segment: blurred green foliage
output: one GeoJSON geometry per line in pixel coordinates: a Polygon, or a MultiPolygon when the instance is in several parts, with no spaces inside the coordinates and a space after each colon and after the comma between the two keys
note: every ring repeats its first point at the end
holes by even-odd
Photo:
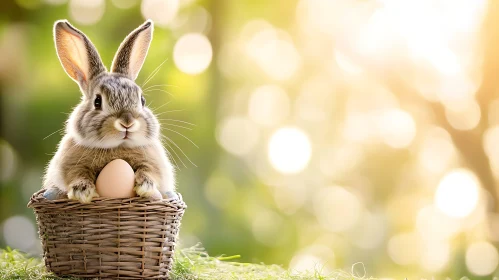
{"type": "Polygon", "coordinates": [[[34,214],[25,207],[31,194],[40,188],[44,169],[57,147],[67,115],[80,99],[79,87],[66,75],[56,55],[52,35],[53,21],[66,18],[90,38],[108,67],[122,39],[151,15],[156,23],[153,42],[137,82],[139,86],[164,62],[148,85],[157,85],[147,96],[147,102],[162,119],[163,131],[179,146],[172,149],[178,170],[178,188],[189,208],[184,217],[181,232],[181,245],[188,247],[200,241],[211,255],[241,255],[241,262],[262,262],[300,269],[320,264],[329,269],[348,268],[361,261],[369,274],[384,277],[439,277],[487,279],[498,273],[497,243],[499,239],[497,189],[499,125],[496,75],[499,59],[495,16],[499,15],[499,6],[492,1],[438,1],[394,1],[376,0],[352,1],[302,0],[298,1],[160,0],[0,0],[0,161],[0,248],[10,245],[38,255],[40,248],[34,232],[34,214]],[[174,57],[174,46],[183,35],[194,32],[206,35],[214,52],[209,66],[196,75],[187,74],[174,57]],[[191,129],[172,126],[172,119],[195,124],[191,129]],[[145,9],[147,3],[158,5],[156,9],[145,9]]]}

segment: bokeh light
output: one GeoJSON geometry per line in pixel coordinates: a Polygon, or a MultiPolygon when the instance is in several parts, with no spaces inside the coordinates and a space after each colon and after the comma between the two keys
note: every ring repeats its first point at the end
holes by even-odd
{"type": "Polygon", "coordinates": [[[352,74],[359,74],[363,72],[363,69],[359,66],[355,64],[352,60],[342,53],[336,50],[335,55],[335,60],[338,65],[341,69],[347,73],[352,74]]]}
{"type": "Polygon", "coordinates": [[[496,248],[491,243],[483,241],[479,241],[471,244],[466,251],[465,259],[468,270],[472,273],[479,276],[484,276],[492,274],[498,266],[499,262],[499,254],[496,248]]]}
{"type": "Polygon", "coordinates": [[[499,125],[494,125],[486,130],[483,136],[483,146],[486,153],[488,157],[493,171],[496,176],[499,176],[499,145],[496,144],[499,143],[499,125]]]}
{"type": "Polygon", "coordinates": [[[112,4],[121,9],[129,9],[135,6],[139,3],[139,0],[112,0],[112,4]]]}
{"type": "Polygon", "coordinates": [[[400,265],[408,265],[413,264],[417,262],[420,256],[421,252],[420,241],[418,237],[415,233],[411,232],[401,233],[391,237],[388,242],[387,250],[390,257],[394,262],[400,265]]]}
{"type": "Polygon", "coordinates": [[[275,186],[274,193],[274,197],[275,203],[279,210],[286,214],[290,215],[294,214],[303,206],[307,199],[307,190],[300,184],[289,184],[282,186],[275,186]]]}
{"type": "Polygon", "coordinates": [[[3,237],[6,244],[12,248],[17,248],[24,251],[29,251],[35,244],[35,242],[38,242],[34,224],[31,220],[24,216],[17,215],[9,218],[3,222],[2,227],[3,237]]]}
{"type": "Polygon", "coordinates": [[[13,176],[17,168],[18,160],[15,152],[10,144],[4,140],[0,139],[0,166],[2,167],[0,170],[0,182],[10,180],[13,176]]]}
{"type": "Polygon", "coordinates": [[[241,156],[250,153],[257,143],[259,136],[259,131],[257,126],[247,118],[241,117],[230,117],[221,122],[217,130],[217,138],[218,142],[225,150],[234,155],[241,156]]]}
{"type": "Polygon", "coordinates": [[[462,230],[460,221],[443,213],[433,205],[429,205],[420,209],[417,214],[416,221],[416,227],[417,231],[422,239],[427,242],[431,244],[436,243],[437,246],[442,245],[443,242],[450,239],[462,230]]]}
{"type": "Polygon", "coordinates": [[[494,0],[385,0],[339,1],[330,0],[256,1],[137,0],[17,0],[8,2],[0,26],[0,88],[2,123],[0,133],[0,249],[9,246],[37,254],[35,218],[24,206],[32,193],[39,189],[47,161],[55,151],[66,116],[76,104],[78,87],[67,78],[55,54],[53,38],[48,35],[55,19],[67,18],[94,41],[107,67],[125,34],[149,18],[155,22],[154,37],[138,81],[162,124],[164,134],[177,143],[167,149],[176,165],[177,188],[189,206],[180,235],[182,247],[202,243],[211,255],[241,255],[240,261],[283,265],[295,272],[322,270],[335,278],[337,270],[358,273],[358,262],[366,267],[366,276],[417,279],[424,277],[491,277],[499,272],[497,252],[499,237],[498,206],[499,162],[499,105],[494,78],[498,68],[495,18],[499,18],[494,0]],[[189,140],[200,147],[195,150],[189,140]]]}
{"type": "Polygon", "coordinates": [[[350,234],[353,236],[353,243],[359,248],[368,250],[377,248],[381,245],[384,240],[386,236],[387,228],[385,217],[381,214],[376,214],[370,213],[366,211],[362,216],[358,225],[359,226],[354,227],[350,234]]]}
{"type": "Polygon", "coordinates": [[[420,163],[425,169],[427,171],[437,174],[444,172],[452,163],[456,158],[456,150],[453,144],[451,137],[447,131],[439,127],[432,127],[427,130],[419,148],[418,159],[420,163]]]}
{"type": "Polygon", "coordinates": [[[256,212],[252,220],[252,231],[256,239],[261,243],[271,247],[282,245],[285,241],[284,237],[282,233],[284,225],[284,221],[278,214],[273,211],[260,209],[260,211],[256,212]]]}
{"type": "Polygon", "coordinates": [[[207,69],[211,62],[213,53],[210,41],[204,35],[197,33],[188,33],[190,34],[183,35],[175,44],[173,52],[173,56],[175,64],[182,72],[193,75],[201,73],[207,69]]]}
{"type": "Polygon", "coordinates": [[[446,107],[445,115],[450,125],[454,128],[460,130],[470,130],[476,127],[480,121],[481,117],[481,111],[480,107],[476,101],[472,100],[468,102],[466,102],[459,107],[450,108],[446,107]]]}
{"type": "Polygon", "coordinates": [[[210,13],[203,7],[196,5],[190,6],[188,11],[184,11],[179,14],[176,18],[172,24],[172,28],[175,28],[176,32],[187,33],[199,33],[206,34],[210,31],[212,21],[210,13]]]}
{"type": "Polygon", "coordinates": [[[424,245],[421,254],[419,261],[421,267],[427,271],[435,273],[444,270],[448,263],[450,259],[451,253],[450,245],[446,243],[442,242],[429,242],[424,245]]]}
{"type": "Polygon", "coordinates": [[[229,208],[232,202],[233,202],[237,192],[236,186],[234,184],[228,177],[217,174],[213,174],[208,180],[205,185],[204,189],[206,197],[211,204],[218,208],[223,209],[229,208]]]}
{"type": "Polygon", "coordinates": [[[43,0],[43,2],[51,5],[60,5],[64,4],[69,0],[43,0]]]}
{"type": "Polygon", "coordinates": [[[320,271],[325,274],[330,273],[331,269],[335,266],[335,256],[333,252],[328,247],[318,244],[313,244],[299,251],[292,259],[289,265],[290,269],[292,273],[300,273],[314,271],[320,271]]]}
{"type": "Polygon", "coordinates": [[[310,78],[302,84],[299,95],[296,97],[294,109],[297,115],[300,118],[307,121],[320,122],[327,122],[336,100],[337,94],[331,86],[330,78],[325,75],[317,75],[310,78]]]}
{"type": "Polygon", "coordinates": [[[141,11],[145,19],[150,19],[154,21],[158,26],[164,27],[168,27],[171,22],[175,17],[179,9],[179,0],[142,0],[141,7],[141,11]]]}
{"type": "Polygon", "coordinates": [[[451,217],[462,218],[471,214],[476,207],[479,199],[480,188],[480,184],[476,176],[471,171],[464,169],[456,169],[447,173],[440,181],[435,194],[435,203],[439,210],[451,217]]]}
{"type": "Polygon", "coordinates": [[[70,0],[69,5],[69,11],[71,18],[79,24],[86,25],[91,25],[96,23],[103,17],[105,10],[105,0],[70,0]]]}
{"type": "Polygon", "coordinates": [[[246,36],[250,36],[245,47],[248,56],[256,61],[257,65],[270,77],[276,80],[286,80],[292,77],[298,69],[300,67],[301,61],[299,54],[287,33],[281,30],[277,30],[265,21],[256,21],[245,27],[246,36]]]}
{"type": "Polygon", "coordinates": [[[314,198],[313,209],[318,221],[322,227],[333,232],[339,232],[347,230],[353,227],[358,222],[362,212],[362,204],[355,194],[348,191],[342,187],[335,186],[331,187],[327,187],[320,190],[315,194],[314,198]]]}
{"type": "Polygon", "coordinates": [[[282,127],[275,131],[270,138],[268,145],[268,157],[273,167],[280,172],[286,174],[298,173],[307,167],[312,153],[312,147],[309,138],[304,131],[296,127],[282,127]]]}
{"type": "Polygon", "coordinates": [[[405,148],[409,146],[412,142],[416,134],[416,125],[414,120],[410,114],[404,111],[397,109],[393,109],[395,110],[390,110],[383,113],[380,120],[379,125],[380,132],[383,140],[386,144],[394,148],[405,148]]]}
{"type": "Polygon", "coordinates": [[[283,122],[289,114],[290,101],[285,91],[277,85],[264,85],[255,89],[251,95],[248,105],[248,114],[253,121],[264,126],[272,126],[283,122]]]}

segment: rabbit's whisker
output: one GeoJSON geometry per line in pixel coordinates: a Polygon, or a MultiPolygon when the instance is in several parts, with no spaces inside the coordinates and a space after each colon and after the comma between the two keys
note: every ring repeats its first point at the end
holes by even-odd
{"type": "Polygon", "coordinates": [[[62,132],[65,128],[60,128],[62,129],[59,129],[45,137],[42,139],[44,140],[48,138],[58,132],[62,132]]]}
{"type": "Polygon", "coordinates": [[[167,91],[163,89],[150,89],[142,92],[145,93],[157,91],[163,92],[168,94],[174,98],[173,94],[168,91],[167,91]]]}
{"type": "Polygon", "coordinates": [[[166,140],[170,142],[179,149],[181,153],[185,156],[190,163],[196,167],[198,167],[197,165],[193,163],[190,159],[185,153],[173,140],[166,136],[165,135],[166,140]]]}
{"type": "Polygon", "coordinates": [[[180,120],[173,119],[169,118],[162,118],[164,119],[159,119],[165,121],[170,121],[183,123],[189,125],[196,126],[195,124],[188,122],[180,120]]]}
{"type": "MultiPolygon", "coordinates": [[[[173,147],[168,144],[168,142],[164,141],[161,142],[164,143],[169,149],[167,150],[170,150],[176,155],[179,160],[184,166],[186,168],[187,168],[186,164],[183,162],[181,158],[177,153],[173,147]]],[[[166,140],[166,137],[165,136],[161,136],[164,137],[162,138],[166,140]]],[[[177,167],[179,167],[178,164],[177,167]]],[[[173,160],[173,157],[172,158],[173,160]]]]}
{"type": "Polygon", "coordinates": [[[173,155],[170,151],[171,147],[161,139],[160,138],[161,145],[162,143],[163,148],[166,152],[168,156],[168,158],[172,160],[174,164],[174,166],[180,170],[180,167],[176,161],[173,155]],[[166,146],[170,149],[166,149],[165,147],[166,146]]]}
{"type": "Polygon", "coordinates": [[[175,133],[181,136],[190,142],[197,148],[199,149],[199,147],[190,139],[181,133],[175,130],[165,127],[162,127],[165,129],[175,133]]]}
{"type": "MultiPolygon", "coordinates": [[[[161,136],[167,141],[174,145],[185,157],[193,166],[198,167],[197,165],[192,162],[192,161],[180,147],[170,138],[164,135],[161,136]]],[[[185,168],[186,167],[184,163],[185,168]]]]}
{"type": "Polygon", "coordinates": [[[189,130],[192,130],[192,128],[184,126],[174,124],[170,123],[161,123],[162,125],[171,126],[177,127],[189,130]]]}
{"type": "Polygon", "coordinates": [[[158,107],[154,108],[151,108],[151,110],[153,113],[157,110],[167,105],[172,102],[171,100],[167,102],[166,102],[162,105],[158,107]]]}
{"type": "Polygon", "coordinates": [[[147,91],[149,89],[160,87],[177,87],[177,88],[179,87],[175,85],[165,84],[155,84],[157,85],[152,85],[142,89],[142,91],[147,91]]]}
{"type": "Polygon", "coordinates": [[[166,113],[179,112],[184,111],[186,110],[180,109],[175,109],[177,110],[172,110],[164,111],[158,114],[155,115],[158,116],[159,116],[166,113]]]}
{"type": "Polygon", "coordinates": [[[167,60],[168,62],[168,58],[164,60],[160,65],[156,67],[146,79],[144,83],[143,83],[141,87],[143,87],[158,73],[160,69],[167,60]]]}

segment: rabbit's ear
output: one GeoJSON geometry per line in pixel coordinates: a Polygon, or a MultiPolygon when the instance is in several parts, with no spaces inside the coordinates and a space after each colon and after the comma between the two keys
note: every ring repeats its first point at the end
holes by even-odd
{"type": "Polygon", "coordinates": [[[97,51],[91,42],[83,33],[72,26],[65,20],[58,20],[54,26],[54,37],[57,53],[61,63],[67,74],[80,85],[80,87],[85,93],[88,89],[89,81],[97,75],[106,71],[106,70],[97,51]]]}
{"type": "Polygon", "coordinates": [[[122,74],[133,80],[135,80],[143,64],[149,48],[152,39],[153,27],[153,21],[148,20],[129,34],[121,44],[113,60],[111,72],[122,74]]]}

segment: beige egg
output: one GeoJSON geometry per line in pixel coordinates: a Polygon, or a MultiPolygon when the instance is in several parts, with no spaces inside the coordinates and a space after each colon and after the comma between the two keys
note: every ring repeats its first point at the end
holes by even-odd
{"type": "Polygon", "coordinates": [[[96,183],[96,188],[97,192],[101,197],[120,198],[127,198],[136,196],[134,189],[135,175],[133,170],[131,166],[125,161],[121,159],[115,159],[106,165],[102,170],[97,178],[96,183]]]}

